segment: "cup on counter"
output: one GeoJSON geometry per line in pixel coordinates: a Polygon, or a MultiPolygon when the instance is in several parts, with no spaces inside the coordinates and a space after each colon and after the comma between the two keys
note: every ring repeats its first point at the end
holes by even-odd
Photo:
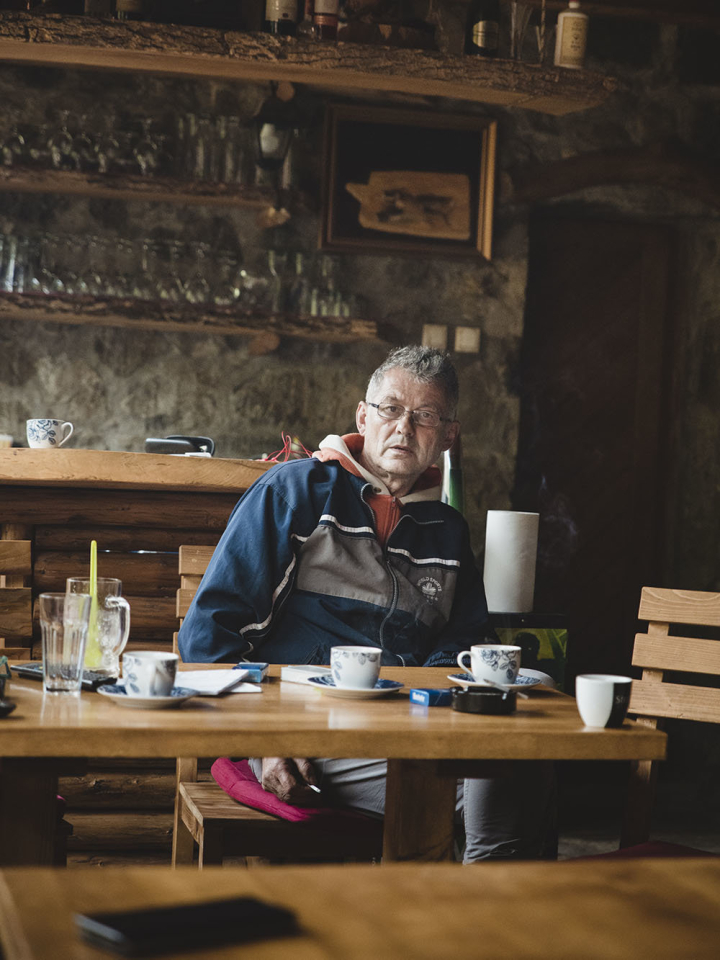
{"type": "Polygon", "coordinates": [[[336,646],[331,649],[330,662],[333,680],[337,687],[371,689],[375,686],[379,677],[382,651],[377,647],[349,646],[336,646]]]}
{"type": "Polygon", "coordinates": [[[85,649],[91,608],[91,598],[89,594],[43,593],[38,600],[42,642],[44,691],[53,694],[80,694],[85,649]]]}
{"type": "Polygon", "coordinates": [[[26,420],[28,445],[32,448],[53,448],[62,446],[70,437],[73,432],[73,424],[62,420],[49,418],[39,418],[26,420]]]}
{"type": "MultiPolygon", "coordinates": [[[[111,677],[118,677],[120,671],[119,658],[125,647],[129,636],[130,626],[130,605],[122,595],[122,582],[116,578],[97,577],[97,614],[95,619],[90,622],[84,660],[85,667],[111,677]]],[[[68,578],[66,582],[66,591],[70,594],[90,593],[90,580],[86,578],[68,578]]]]}
{"type": "Polygon", "coordinates": [[[632,677],[603,674],[585,674],[576,677],[576,701],[581,718],[586,726],[600,728],[617,728],[622,726],[627,712],[631,693],[632,677]]]}
{"type": "Polygon", "coordinates": [[[175,684],[179,658],[177,654],[154,651],[136,651],[132,653],[125,653],[122,658],[122,666],[123,680],[127,696],[132,697],[169,697],[175,684]]]}
{"type": "Polygon", "coordinates": [[[13,444],[13,438],[10,434],[0,433],[0,448],[11,448],[13,444]]]}
{"type": "Polygon", "coordinates": [[[517,680],[520,667],[522,650],[519,646],[499,644],[480,644],[472,646],[470,650],[464,651],[458,655],[457,662],[460,667],[471,674],[475,682],[480,683],[487,680],[502,684],[514,684],[517,680]],[[470,667],[464,661],[470,657],[470,667]]]}

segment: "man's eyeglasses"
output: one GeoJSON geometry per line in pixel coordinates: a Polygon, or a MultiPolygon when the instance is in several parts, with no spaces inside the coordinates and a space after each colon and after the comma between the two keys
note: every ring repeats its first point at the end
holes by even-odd
{"type": "Polygon", "coordinates": [[[408,410],[401,405],[390,403],[383,403],[379,404],[366,401],[368,405],[376,409],[380,417],[386,420],[398,420],[403,418],[407,414],[410,416],[414,424],[418,426],[435,428],[442,422],[452,422],[451,418],[445,418],[430,410],[408,410]]]}

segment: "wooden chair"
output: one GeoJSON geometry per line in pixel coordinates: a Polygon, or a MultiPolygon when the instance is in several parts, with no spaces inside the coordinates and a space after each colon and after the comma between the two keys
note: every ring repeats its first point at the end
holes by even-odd
{"type": "MultiPolygon", "coordinates": [[[[666,672],[698,675],[698,682],[703,683],[700,675],[720,676],[720,640],[670,635],[670,625],[720,627],[720,593],[702,592],[646,587],[642,589],[638,618],[648,622],[647,633],[636,635],[632,663],[643,668],[642,680],[633,682],[629,713],[637,716],[640,722],[656,728],[665,717],[709,723],[720,723],[720,688],[676,682],[666,672]]],[[[655,761],[639,761],[632,764],[628,795],[620,845],[622,849],[646,842],[650,835],[651,816],[658,768],[655,761]]]]}
{"type": "MultiPolygon", "coordinates": [[[[375,842],[368,842],[367,832],[357,835],[351,831],[341,833],[326,831],[314,826],[290,822],[245,805],[231,798],[213,781],[198,781],[198,758],[177,758],[175,812],[172,855],[172,866],[193,863],[195,843],[198,849],[198,866],[221,864],[224,856],[278,860],[291,862],[307,860],[373,860],[381,857],[382,837],[379,828],[375,842]]],[[[215,549],[205,546],[181,546],[179,552],[180,588],[177,593],[177,613],[182,622],[215,549]]],[[[174,646],[177,651],[177,633],[174,646]]]]}
{"type": "MultiPolygon", "coordinates": [[[[32,592],[29,578],[32,573],[31,540],[3,538],[0,542],[0,639],[0,651],[12,659],[30,659],[33,632],[32,615],[32,592]]],[[[9,535],[13,532],[6,528],[2,533],[9,535]]]]}

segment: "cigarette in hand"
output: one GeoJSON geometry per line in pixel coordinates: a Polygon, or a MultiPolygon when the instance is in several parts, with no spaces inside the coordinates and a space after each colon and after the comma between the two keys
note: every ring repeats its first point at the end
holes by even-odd
{"type": "Polygon", "coordinates": [[[320,787],[316,786],[315,784],[309,783],[307,785],[310,789],[319,794],[321,791],[320,787]]]}

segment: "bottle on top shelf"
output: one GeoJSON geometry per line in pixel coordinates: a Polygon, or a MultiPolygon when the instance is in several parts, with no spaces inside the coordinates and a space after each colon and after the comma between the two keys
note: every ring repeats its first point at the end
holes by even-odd
{"type": "Polygon", "coordinates": [[[119,20],[141,20],[145,19],[144,12],[145,0],[115,0],[115,17],[119,20]]]}
{"type": "Polygon", "coordinates": [[[441,500],[453,507],[464,515],[464,499],[462,453],[461,439],[459,435],[450,448],[443,453],[443,476],[441,500]]]}
{"type": "Polygon", "coordinates": [[[584,62],[587,41],[588,23],[588,16],[580,11],[580,3],[576,0],[570,0],[568,9],[559,14],[557,24],[554,60],[555,65],[573,69],[581,69],[584,62]]]}
{"type": "Polygon", "coordinates": [[[313,20],[315,27],[316,37],[321,40],[336,40],[338,29],[338,14],[339,4],[338,0],[314,0],[314,5],[313,20]]]}
{"type": "Polygon", "coordinates": [[[499,0],[471,0],[468,10],[465,35],[464,54],[486,57],[496,57],[498,52],[500,27],[500,5],[499,0]]]}
{"type": "Polygon", "coordinates": [[[296,35],[298,12],[296,0],[266,0],[265,7],[265,17],[263,27],[264,31],[277,35],[292,36],[296,35]]]}
{"type": "Polygon", "coordinates": [[[296,33],[299,39],[308,40],[313,40],[317,38],[316,28],[314,21],[314,0],[304,0],[303,6],[304,10],[302,19],[298,23],[296,33]]]}

